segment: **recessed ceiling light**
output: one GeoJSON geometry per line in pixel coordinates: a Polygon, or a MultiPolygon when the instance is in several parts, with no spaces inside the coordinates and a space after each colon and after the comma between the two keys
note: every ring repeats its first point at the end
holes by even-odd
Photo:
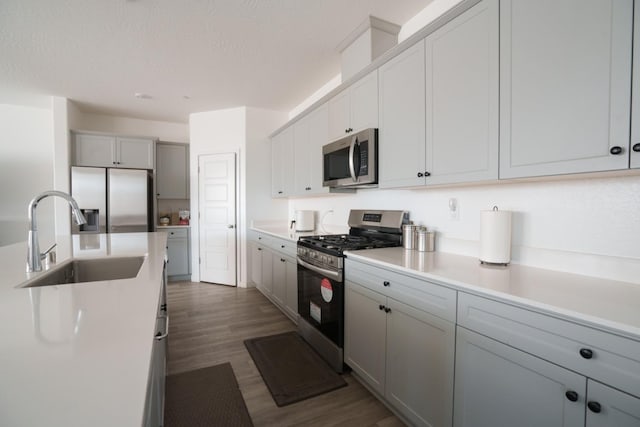
{"type": "Polygon", "coordinates": [[[152,95],[151,97],[150,95],[138,92],[137,91],[134,95],[136,98],[141,99],[152,99],[152,95]]]}

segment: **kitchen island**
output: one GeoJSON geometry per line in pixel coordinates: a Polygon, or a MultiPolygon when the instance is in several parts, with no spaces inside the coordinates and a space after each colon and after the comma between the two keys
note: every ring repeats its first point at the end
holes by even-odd
{"type": "Polygon", "coordinates": [[[21,283],[47,272],[27,274],[25,270],[27,249],[26,242],[0,248],[0,264],[2,271],[0,282],[0,379],[0,425],[13,426],[41,425],[64,426],[141,426],[144,420],[146,397],[151,365],[158,305],[162,290],[167,233],[143,233],[75,235],[57,238],[57,266],[72,258],[90,258],[144,256],[144,261],[136,278],[28,288],[20,287],[21,283]]]}

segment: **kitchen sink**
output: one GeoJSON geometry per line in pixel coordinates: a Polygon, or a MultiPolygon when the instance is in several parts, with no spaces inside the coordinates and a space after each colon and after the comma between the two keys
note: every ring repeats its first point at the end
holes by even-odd
{"type": "Polygon", "coordinates": [[[21,287],[36,287],[100,281],[127,279],[136,277],[144,261],[145,256],[138,256],[134,257],[115,257],[91,259],[74,259],[38,276],[37,277],[22,284],[21,287]]]}

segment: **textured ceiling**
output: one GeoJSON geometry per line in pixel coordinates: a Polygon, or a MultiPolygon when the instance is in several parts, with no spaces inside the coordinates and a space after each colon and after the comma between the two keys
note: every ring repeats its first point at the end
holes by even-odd
{"type": "Polygon", "coordinates": [[[401,25],[424,8],[431,0],[0,0],[0,103],[51,95],[67,97],[77,102],[83,111],[156,120],[187,122],[189,113],[235,107],[244,105],[288,112],[340,71],[340,56],[335,47],[370,14],[401,25]],[[151,95],[152,99],[136,99],[135,92],[151,95]]]}

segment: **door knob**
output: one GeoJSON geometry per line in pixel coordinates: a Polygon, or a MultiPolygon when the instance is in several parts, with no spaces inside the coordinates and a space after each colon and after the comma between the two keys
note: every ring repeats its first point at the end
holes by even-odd
{"type": "Polygon", "coordinates": [[[228,229],[233,229],[235,226],[233,224],[229,224],[228,227],[228,229]]]}

